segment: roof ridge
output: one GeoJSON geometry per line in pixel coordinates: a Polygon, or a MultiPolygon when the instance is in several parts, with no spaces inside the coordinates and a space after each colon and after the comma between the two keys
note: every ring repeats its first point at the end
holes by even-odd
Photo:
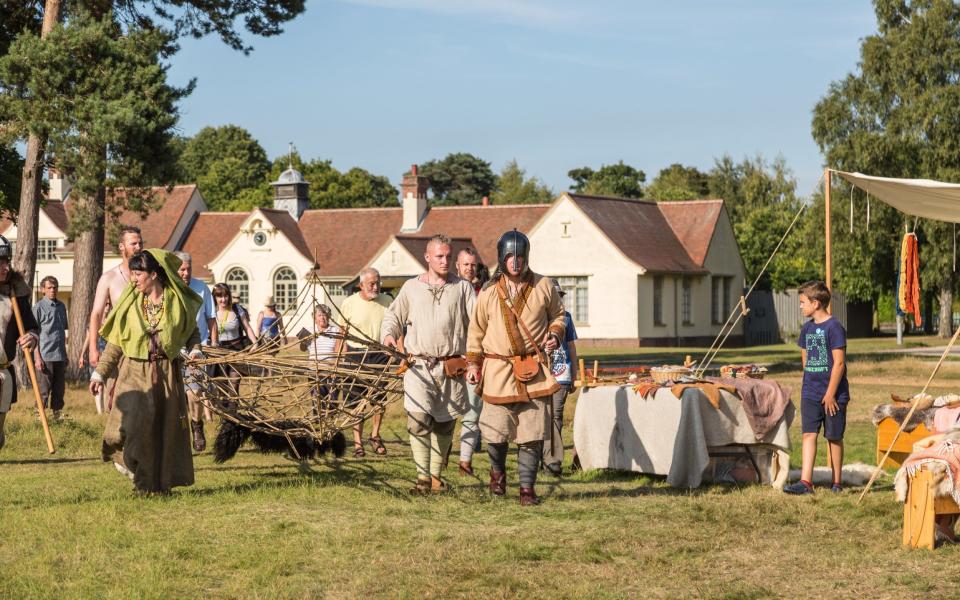
{"type": "Polygon", "coordinates": [[[480,209],[503,208],[540,208],[552,206],[552,203],[540,203],[526,204],[523,203],[519,204],[503,204],[473,205],[439,205],[430,207],[431,210],[454,209],[480,209]]]}
{"type": "Polygon", "coordinates": [[[703,199],[683,200],[672,200],[656,201],[657,204],[680,204],[703,203],[710,203],[725,202],[725,200],[721,198],[701,198],[703,199]]]}
{"type": "Polygon", "coordinates": [[[634,203],[653,204],[659,204],[656,200],[641,198],[636,199],[613,196],[590,194],[586,194],[575,192],[567,192],[571,197],[588,198],[634,203]]]}
{"type": "Polygon", "coordinates": [[[401,204],[394,207],[361,207],[339,208],[325,208],[309,209],[305,210],[303,214],[310,213],[331,212],[336,211],[336,212],[359,211],[385,211],[402,210],[401,204]]]}

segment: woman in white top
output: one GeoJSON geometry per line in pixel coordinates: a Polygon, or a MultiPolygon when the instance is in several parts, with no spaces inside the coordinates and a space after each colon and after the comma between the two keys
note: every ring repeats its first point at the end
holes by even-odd
{"type": "MultiPolygon", "coordinates": [[[[326,335],[318,335],[315,339],[301,345],[301,349],[307,350],[310,358],[318,360],[333,360],[340,352],[344,340],[326,335]]],[[[326,304],[319,304],[314,308],[315,328],[315,334],[336,334],[340,332],[340,328],[330,320],[331,310],[326,304]]]]}
{"type": "MultiPolygon", "coordinates": [[[[218,338],[219,346],[228,350],[239,351],[250,345],[258,337],[250,324],[248,314],[239,303],[232,303],[232,290],[224,283],[218,283],[213,286],[212,292],[217,308],[216,319],[218,331],[218,338]]],[[[241,373],[232,367],[220,367],[222,376],[229,378],[229,382],[235,393],[239,390],[241,373]]]]}

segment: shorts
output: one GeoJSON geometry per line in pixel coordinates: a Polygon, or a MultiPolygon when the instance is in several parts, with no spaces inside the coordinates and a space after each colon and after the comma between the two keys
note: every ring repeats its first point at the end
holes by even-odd
{"type": "Polygon", "coordinates": [[[822,425],[825,439],[832,441],[841,441],[844,435],[846,423],[846,412],[849,398],[838,399],[838,412],[832,416],[827,414],[824,406],[820,400],[801,398],[801,407],[802,433],[819,433],[822,425]]]}

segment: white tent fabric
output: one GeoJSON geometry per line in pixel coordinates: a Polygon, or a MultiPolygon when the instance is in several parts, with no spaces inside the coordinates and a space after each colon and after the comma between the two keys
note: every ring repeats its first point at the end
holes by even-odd
{"type": "Polygon", "coordinates": [[[909,215],[947,222],[960,223],[960,184],[949,183],[925,179],[908,179],[888,178],[838,171],[833,171],[847,181],[885,203],[909,215]]]}

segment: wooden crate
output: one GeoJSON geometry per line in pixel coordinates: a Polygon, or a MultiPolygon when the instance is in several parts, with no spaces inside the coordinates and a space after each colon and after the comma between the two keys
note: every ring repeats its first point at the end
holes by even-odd
{"type": "Polygon", "coordinates": [[[909,487],[904,508],[902,545],[906,547],[934,549],[935,543],[935,520],[937,515],[960,514],[960,506],[951,498],[939,497],[935,498],[933,490],[933,475],[925,469],[920,469],[916,475],[908,480],[909,487]]]}
{"type": "MultiPolygon", "coordinates": [[[[913,431],[901,433],[886,462],[883,466],[888,467],[899,468],[912,451],[914,443],[932,434],[924,424],[920,424],[913,431]]],[[[877,428],[877,437],[876,460],[879,464],[899,428],[899,423],[889,417],[880,422],[877,428]]]]}

